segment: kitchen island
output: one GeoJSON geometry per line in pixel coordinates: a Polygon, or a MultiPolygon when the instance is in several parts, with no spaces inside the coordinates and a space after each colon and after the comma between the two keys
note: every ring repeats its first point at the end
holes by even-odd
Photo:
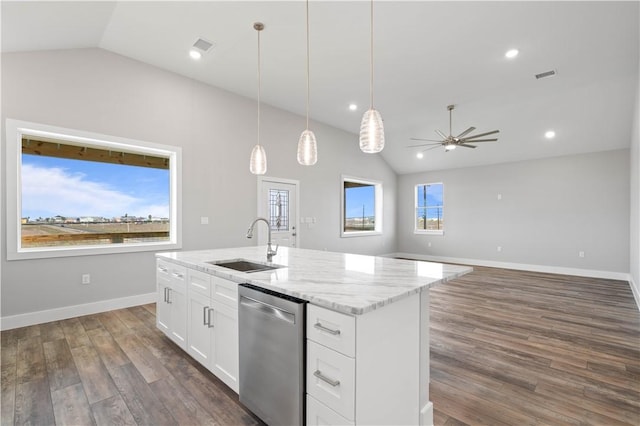
{"type": "Polygon", "coordinates": [[[432,424],[433,411],[429,396],[429,287],[471,272],[471,267],[282,247],[270,263],[266,263],[266,246],[165,253],[158,253],[158,327],[237,392],[237,283],[247,283],[308,301],[310,305],[307,315],[307,424],[432,424]],[[227,260],[242,260],[278,266],[274,269],[249,273],[236,271],[216,264],[227,260]],[[332,376],[333,380],[322,380],[310,373],[320,367],[332,376]],[[215,323],[218,336],[208,336],[215,323]]]}

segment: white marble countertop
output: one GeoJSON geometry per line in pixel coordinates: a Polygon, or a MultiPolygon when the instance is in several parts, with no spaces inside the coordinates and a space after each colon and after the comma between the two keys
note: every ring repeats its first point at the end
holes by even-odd
{"type": "Polygon", "coordinates": [[[277,255],[273,257],[272,263],[283,266],[282,268],[260,272],[246,273],[214,265],[206,262],[236,259],[244,259],[254,262],[266,264],[266,246],[158,253],[156,257],[239,283],[248,283],[306,300],[313,304],[349,314],[363,314],[438,284],[463,275],[472,271],[471,267],[379,257],[294,248],[280,247],[277,255]]]}

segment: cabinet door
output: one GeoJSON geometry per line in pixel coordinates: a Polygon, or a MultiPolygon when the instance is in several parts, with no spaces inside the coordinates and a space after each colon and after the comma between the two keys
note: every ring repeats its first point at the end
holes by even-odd
{"type": "Polygon", "coordinates": [[[212,308],[210,298],[193,292],[189,291],[188,300],[188,313],[189,317],[188,326],[188,345],[187,352],[204,366],[209,367],[211,355],[212,330],[209,325],[209,320],[212,319],[213,313],[208,313],[212,308]]]}
{"type": "Polygon", "coordinates": [[[238,347],[238,310],[213,300],[213,310],[211,325],[213,327],[212,358],[211,371],[234,391],[238,393],[238,366],[239,362],[238,347]]]}
{"type": "Polygon", "coordinates": [[[170,338],[180,347],[184,350],[186,350],[187,322],[187,304],[185,288],[184,284],[180,285],[176,285],[173,281],[169,293],[169,302],[171,313],[170,327],[171,331],[170,338]]]}
{"type": "Polygon", "coordinates": [[[171,310],[166,298],[170,287],[170,281],[158,277],[157,284],[157,292],[158,290],[156,308],[156,326],[167,335],[170,336],[171,316],[171,310]]]}

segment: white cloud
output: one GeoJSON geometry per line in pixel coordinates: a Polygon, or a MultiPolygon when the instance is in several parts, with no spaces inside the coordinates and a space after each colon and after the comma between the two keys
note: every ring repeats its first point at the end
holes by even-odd
{"type": "Polygon", "coordinates": [[[150,215],[168,217],[168,206],[160,206],[151,204],[145,206],[145,200],[138,199],[101,183],[87,180],[85,175],[78,173],[73,173],[61,168],[48,168],[22,164],[22,211],[24,216],[35,216],[51,217],[57,215],[72,217],[87,216],[120,217],[124,214],[146,216],[150,215]]]}

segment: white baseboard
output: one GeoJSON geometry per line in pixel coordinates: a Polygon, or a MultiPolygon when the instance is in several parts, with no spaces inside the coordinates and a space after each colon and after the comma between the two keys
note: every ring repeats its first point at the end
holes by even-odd
{"type": "Polygon", "coordinates": [[[633,278],[631,274],[629,274],[629,276],[628,280],[637,306],[639,311],[640,311],[640,290],[636,286],[634,282],[633,278]]]}
{"type": "Polygon", "coordinates": [[[423,426],[432,426],[434,425],[433,414],[433,404],[430,400],[421,410],[420,415],[420,425],[423,426]]]}
{"type": "Polygon", "coordinates": [[[150,293],[102,301],[47,310],[10,316],[0,318],[0,330],[7,330],[27,326],[92,314],[155,302],[157,298],[157,293],[150,293]]]}
{"type": "Polygon", "coordinates": [[[604,271],[541,265],[503,262],[484,260],[437,256],[399,252],[387,257],[399,257],[438,262],[491,267],[528,271],[550,273],[568,275],[629,281],[630,277],[628,273],[609,271],[604,271]]]}

